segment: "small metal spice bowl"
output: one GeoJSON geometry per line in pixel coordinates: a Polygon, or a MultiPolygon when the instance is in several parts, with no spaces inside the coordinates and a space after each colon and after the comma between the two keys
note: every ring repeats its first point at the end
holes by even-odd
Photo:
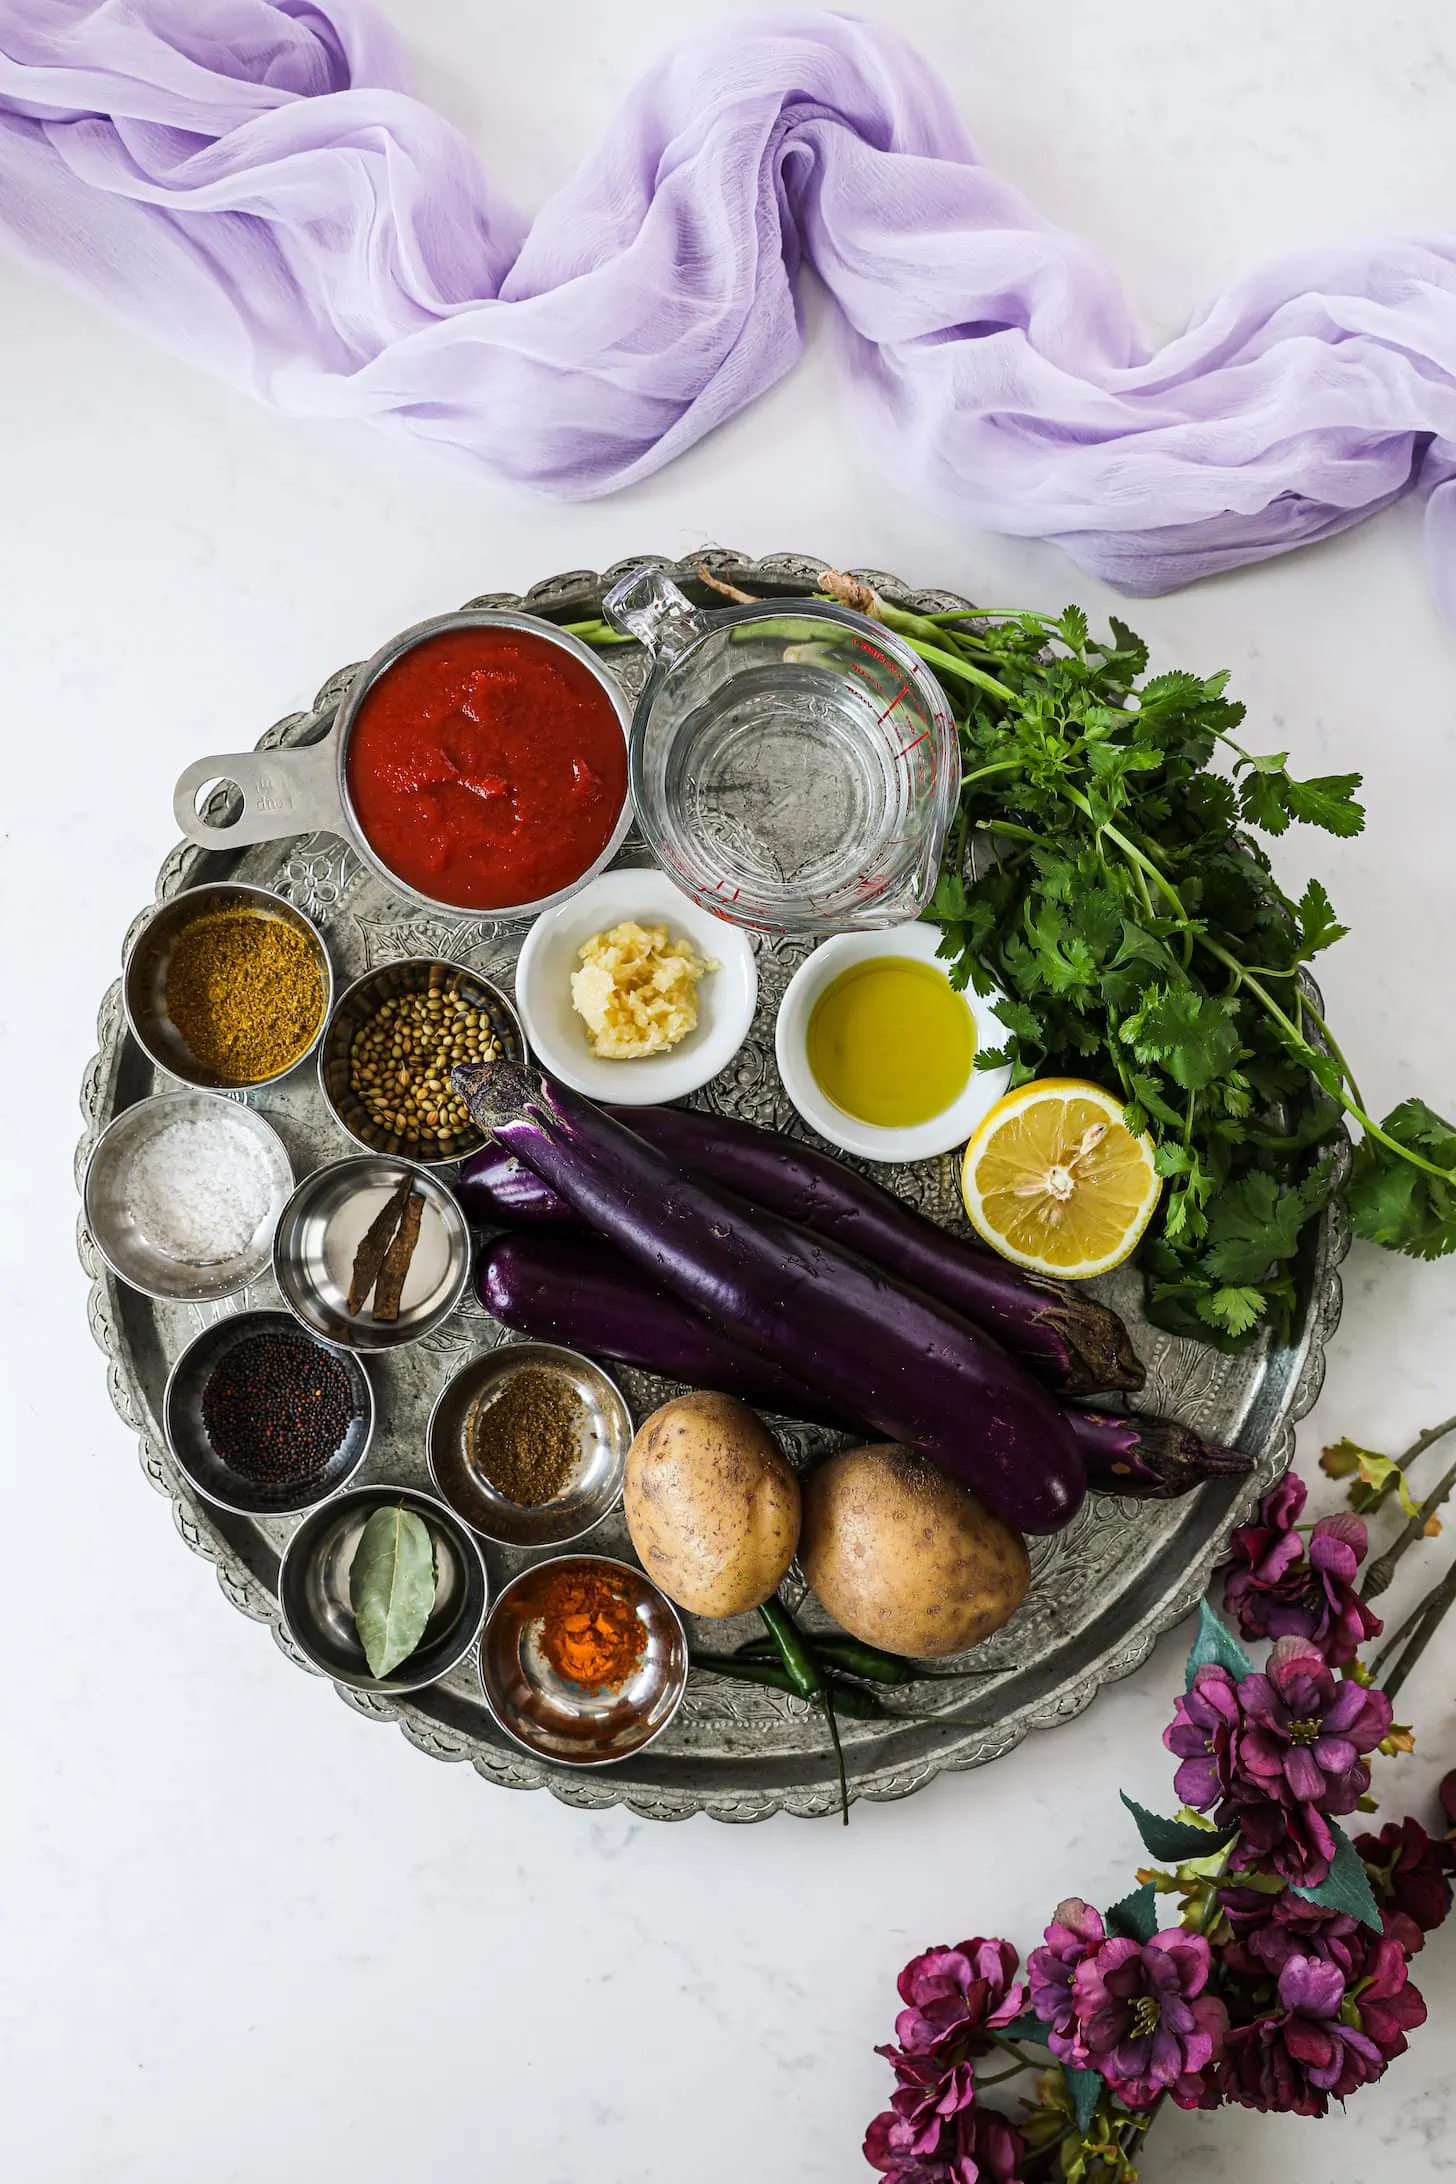
{"type": "Polygon", "coordinates": [[[434,1176],[412,1163],[370,1155],[347,1159],[318,1169],[298,1187],[279,1217],[273,1244],[273,1271],[284,1302],[311,1334],[340,1347],[377,1351],[417,1342],[437,1329],[457,1307],[469,1281],[472,1245],[468,1224],[455,1196],[434,1176]],[[425,1202],[426,1214],[394,1320],[375,1320],[370,1299],[357,1316],[348,1312],[348,1297],[354,1251],[338,1247],[339,1225],[351,1202],[367,1193],[375,1211],[408,1172],[425,1202]]]}
{"type": "Polygon", "coordinates": [[[415,1490],[385,1484],[353,1488],[309,1514],[288,1543],[280,1568],[278,1598],[287,1634],[310,1665],[337,1683],[360,1690],[399,1694],[419,1690],[442,1679],[468,1655],[480,1632],[488,1601],[488,1579],[480,1549],[467,1529],[438,1500],[415,1490]],[[365,1524],[379,1508],[402,1506],[422,1519],[431,1535],[435,1556],[435,1601],[417,1650],[381,1680],[369,1673],[350,1603],[350,1571],[365,1524]]]}
{"type": "Polygon", "coordinates": [[[325,1031],[333,1001],[333,972],[327,949],[318,928],[289,902],[267,889],[236,882],[205,884],[186,889],[156,907],[136,932],[128,948],[122,982],[123,1006],[130,1032],[156,1067],[185,1083],[205,1089],[248,1089],[283,1078],[314,1054],[325,1031]],[[166,984],[172,949],[182,931],[203,916],[236,909],[251,909],[280,920],[306,939],[322,981],[322,1004],[313,1040],[272,1077],[249,1080],[246,1085],[226,1082],[199,1062],[166,1012],[166,984]]]}
{"type": "Polygon", "coordinates": [[[504,1058],[523,1061],[527,1047],[515,1007],[495,985],[467,968],[438,958],[401,958],[366,973],[345,990],[332,1012],[319,1055],[319,1075],[325,1101],[345,1132],[368,1151],[426,1166],[444,1166],[467,1158],[485,1144],[487,1135],[472,1122],[467,1130],[448,1135],[409,1135],[380,1127],[366,1108],[351,1082],[350,1057],[355,1037],[372,1021],[386,1002],[416,995],[458,996],[487,1016],[495,1042],[504,1058]]]}
{"type": "Polygon", "coordinates": [[[170,1452],[180,1471],[206,1500],[232,1513],[258,1517],[297,1515],[334,1495],[354,1476],[367,1453],[374,1427],[374,1400],[370,1379],[356,1356],[317,1342],[288,1313],[275,1309],[245,1311],[220,1320],[200,1333],[175,1361],[163,1397],[163,1424],[170,1452]],[[210,1378],[225,1356],[243,1340],[262,1333],[282,1333],[296,1341],[310,1342],[340,1365],[349,1383],[352,1419],[334,1456],[303,1482],[290,1486],[267,1486],[248,1479],[229,1466],[214,1447],[203,1420],[203,1397],[210,1378]]]}
{"type": "Polygon", "coordinates": [[[426,1440],[429,1473],[440,1494],[473,1530],[494,1543],[521,1548],[559,1546],[582,1537],[611,1513],[621,1499],[626,1458],[633,1435],[632,1415],[618,1386],[598,1364],[580,1353],[551,1343],[508,1343],[471,1359],[445,1383],[431,1411],[426,1440]],[[581,1457],[577,1473],[562,1493],[534,1508],[513,1502],[488,1479],[471,1452],[470,1425],[478,1405],[486,1405],[524,1368],[538,1368],[561,1378],[582,1414],[581,1457]]]}
{"type": "Polygon", "coordinates": [[[117,1115],[96,1141],[87,1163],[83,1187],[84,1221],[101,1257],[117,1277],[152,1299],[197,1302],[217,1301],[243,1288],[267,1268],[276,1223],[294,1185],[292,1168],[281,1139],[262,1116],[242,1103],[200,1090],[180,1090],[141,1101],[117,1115]],[[166,1254],[137,1220],[131,1183],[134,1162],[150,1142],[172,1122],[222,1117],[257,1147],[268,1169],[270,1195],[267,1209],[246,1246],[229,1258],[208,1264],[195,1264],[166,1254]]]}
{"type": "Polygon", "coordinates": [[[486,1623],[480,1658],[481,1687],[495,1721],[509,1737],[540,1757],[571,1767],[596,1767],[624,1760],[641,1752],[668,1727],[685,1693],[688,1673],[688,1644],[679,1615],[666,1596],[637,1567],[604,1557],[579,1555],[553,1558],[525,1569],[500,1593],[486,1623]],[[540,1645],[541,1608],[548,1585],[563,1570],[611,1574],[627,1592],[647,1633],[642,1657],[624,1684],[616,1690],[588,1688],[558,1676],[540,1645]]]}

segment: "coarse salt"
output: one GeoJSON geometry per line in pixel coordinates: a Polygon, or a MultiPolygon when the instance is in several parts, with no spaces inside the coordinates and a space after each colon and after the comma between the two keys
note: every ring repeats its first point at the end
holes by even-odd
{"type": "Polygon", "coordinates": [[[168,1259],[195,1266],[217,1264],[238,1257],[252,1242],[272,1200],[272,1172],[264,1151],[250,1133],[226,1115],[170,1119],[138,1149],[126,1180],[131,1214],[152,1247],[168,1259]]]}

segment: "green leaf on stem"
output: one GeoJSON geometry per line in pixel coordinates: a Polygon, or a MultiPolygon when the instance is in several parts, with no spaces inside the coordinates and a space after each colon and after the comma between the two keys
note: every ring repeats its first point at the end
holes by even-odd
{"type": "Polygon", "coordinates": [[[1203,1858],[1217,1851],[1232,1840],[1238,1829],[1233,1826],[1223,1829],[1212,1829],[1162,1817],[1144,1808],[1124,1792],[1120,1792],[1121,1800],[1132,1815],[1143,1843],[1153,1857],[1176,1864],[1188,1859],[1203,1858]]]}
{"type": "Polygon", "coordinates": [[[1319,1905],[1351,1915],[1377,1933],[1382,1932],[1382,1921],[1364,1864],[1350,1839],[1333,1819],[1328,1824],[1337,1846],[1327,1879],[1314,1887],[1292,1887],[1291,1892],[1319,1905]]]}
{"type": "Polygon", "coordinates": [[[1114,1934],[1146,1943],[1158,1929],[1155,1884],[1148,1882],[1111,1906],[1106,1913],[1107,1928],[1114,1934]]]}
{"type": "Polygon", "coordinates": [[[1084,2070],[1062,2065],[1073,2114],[1079,2130],[1084,2138],[1090,2129],[1106,2082],[1100,2073],[1094,2070],[1084,2070]]]}
{"type": "Polygon", "coordinates": [[[1185,1688],[1191,1689],[1196,1671],[1207,1664],[1223,1666],[1237,1682],[1252,1672],[1253,1664],[1230,1632],[1204,1599],[1200,1604],[1198,1628],[1188,1656],[1185,1688]]]}

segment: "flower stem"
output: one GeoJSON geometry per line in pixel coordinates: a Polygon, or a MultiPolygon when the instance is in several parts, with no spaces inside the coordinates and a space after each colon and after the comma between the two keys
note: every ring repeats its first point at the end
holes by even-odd
{"type": "Polygon", "coordinates": [[[978,2077],[975,2082],[977,2091],[1006,2081],[1023,2074],[1027,2069],[1039,2067],[1030,2061],[1017,2061],[1008,2069],[983,2077],[978,2077]]]}
{"type": "Polygon", "coordinates": [[[1376,1665],[1377,1669],[1392,1652],[1404,1647],[1397,1665],[1383,1679],[1381,1686],[1387,1697],[1393,1700],[1416,1665],[1456,1597],[1456,1563],[1431,1591],[1415,1615],[1402,1629],[1390,1646],[1385,1649],[1376,1665]],[[1405,1633],[1409,1630],[1411,1634],[1407,1643],[1405,1633]]]}
{"type": "MultiPolygon", "coordinates": [[[[1436,1426],[1422,1431],[1413,1442],[1396,1460],[1397,1473],[1405,1474],[1414,1462],[1430,1448],[1456,1429],[1456,1414],[1436,1426]]],[[[1397,1491],[1397,1474],[1393,1473],[1378,1489],[1368,1507],[1362,1513],[1369,1516],[1397,1491]]]]}
{"type": "MultiPolygon", "coordinates": [[[[1456,1464],[1452,1464],[1405,1525],[1392,1544],[1368,1569],[1361,1595],[1367,1601],[1378,1597],[1392,1582],[1398,1564],[1411,1545],[1424,1536],[1429,1519],[1442,1506],[1456,1486],[1456,1464]]],[[[1453,1418],[1439,1432],[1449,1431],[1456,1423],[1453,1418]]]]}

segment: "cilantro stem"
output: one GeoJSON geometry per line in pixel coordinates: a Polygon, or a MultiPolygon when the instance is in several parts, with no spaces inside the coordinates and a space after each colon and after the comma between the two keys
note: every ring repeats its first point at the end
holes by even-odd
{"type": "Polygon", "coordinates": [[[1042,846],[1045,838],[1030,830],[1011,822],[997,819],[975,821],[976,831],[983,831],[1023,841],[1034,846],[1042,846]]]}
{"type": "Polygon", "coordinates": [[[1351,1067],[1339,1046],[1328,1024],[1316,1006],[1309,1000],[1307,995],[1299,994],[1302,1010],[1312,1018],[1322,1035],[1331,1056],[1339,1068],[1356,1102],[1363,1106],[1363,1098],[1351,1067]]]}
{"type": "Polygon", "coordinates": [[[1018,704],[1017,694],[1005,684],[971,663],[944,649],[900,632],[905,642],[929,665],[938,670],[952,674],[1014,707],[1018,704]]]}
{"type": "MultiPolygon", "coordinates": [[[[1332,1057],[1341,1073],[1341,1084],[1334,1093],[1343,1107],[1361,1126],[1368,1136],[1413,1166],[1449,1185],[1456,1186],[1456,1171],[1443,1169],[1393,1138],[1372,1119],[1360,1103],[1352,1078],[1332,1042],[1332,1057]]],[[[1296,1050],[1295,1059],[1302,1059],[1301,1048],[1306,1055],[1310,1050],[1297,1028],[1253,973],[1239,963],[1232,954],[1205,932],[1199,936],[1203,947],[1232,971],[1262,1004],[1270,1019],[1284,1032],[1296,1050]]]]}
{"type": "Polygon", "coordinates": [[[1020,758],[1014,758],[982,767],[961,777],[961,787],[962,791],[972,784],[988,777],[1007,772],[1021,770],[1023,762],[1020,758]]]}

